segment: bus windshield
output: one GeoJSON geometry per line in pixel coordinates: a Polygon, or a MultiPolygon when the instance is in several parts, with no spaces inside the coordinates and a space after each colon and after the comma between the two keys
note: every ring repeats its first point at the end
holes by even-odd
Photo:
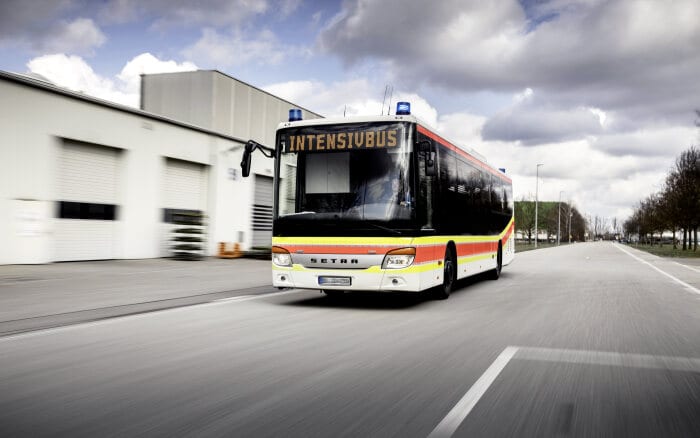
{"type": "MultiPolygon", "coordinates": [[[[311,126],[287,129],[279,133],[278,138],[280,153],[277,169],[277,208],[275,214],[276,223],[289,235],[293,225],[326,222],[337,226],[341,224],[344,230],[370,227],[391,232],[395,228],[406,228],[415,216],[414,176],[410,132],[405,123],[362,123],[330,126],[311,126]]],[[[303,231],[308,234],[308,227],[303,231]]]]}

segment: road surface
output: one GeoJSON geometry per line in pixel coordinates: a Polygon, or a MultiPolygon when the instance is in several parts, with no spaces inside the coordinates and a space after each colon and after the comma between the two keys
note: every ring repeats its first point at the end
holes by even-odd
{"type": "Polygon", "coordinates": [[[700,437],[700,269],[650,257],[620,245],[600,241],[520,253],[497,282],[480,278],[462,283],[447,301],[436,301],[413,295],[350,295],[336,301],[313,291],[292,290],[252,296],[244,295],[214,301],[0,337],[0,436],[147,436],[354,437],[647,436],[700,437]]]}

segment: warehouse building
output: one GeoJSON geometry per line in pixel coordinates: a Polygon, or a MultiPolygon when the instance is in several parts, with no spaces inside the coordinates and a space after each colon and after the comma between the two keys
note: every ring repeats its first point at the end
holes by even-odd
{"type": "MultiPolygon", "coordinates": [[[[200,212],[204,215],[204,255],[216,255],[220,242],[239,242],[243,250],[270,244],[273,160],[260,157],[254,160],[250,178],[240,178],[240,164],[243,144],[250,138],[272,147],[277,123],[286,120],[288,108],[298,106],[216,71],[205,71],[143,76],[142,110],[115,104],[61,88],[36,78],[0,71],[0,264],[24,264],[80,260],[156,258],[170,255],[174,217],[181,213],[200,212]]],[[[306,119],[320,116],[303,109],[306,119]]]]}

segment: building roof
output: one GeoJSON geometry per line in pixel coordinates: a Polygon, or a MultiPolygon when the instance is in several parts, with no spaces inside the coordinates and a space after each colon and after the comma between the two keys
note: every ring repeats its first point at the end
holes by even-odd
{"type": "Polygon", "coordinates": [[[131,114],[145,118],[196,131],[221,138],[234,141],[245,144],[248,140],[232,136],[191,124],[166,117],[139,109],[97,98],[54,85],[49,82],[27,75],[9,72],[0,70],[0,80],[9,82],[63,96],[72,99],[78,100],[99,106],[131,114]]]}

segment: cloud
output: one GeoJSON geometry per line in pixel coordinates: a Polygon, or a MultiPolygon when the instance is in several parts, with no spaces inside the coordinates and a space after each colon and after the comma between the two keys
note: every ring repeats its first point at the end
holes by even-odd
{"type": "Polygon", "coordinates": [[[518,142],[499,140],[485,140],[481,135],[489,119],[483,116],[465,113],[454,113],[439,116],[438,128],[444,136],[459,145],[473,149],[486,158],[493,166],[506,168],[508,174],[513,180],[515,198],[535,199],[535,185],[536,163],[543,163],[539,170],[540,181],[539,194],[541,200],[556,201],[563,190],[562,200],[572,200],[579,209],[590,214],[623,219],[629,215],[633,206],[643,197],[660,189],[668,170],[673,164],[677,156],[691,144],[697,133],[694,128],[662,127],[651,127],[621,134],[604,133],[600,136],[524,147],[518,142]]]}
{"type": "Polygon", "coordinates": [[[694,17],[700,16],[700,3],[694,0],[681,0],[674,2],[642,2],[633,0],[609,2],[595,1],[533,3],[534,7],[523,8],[518,1],[486,2],[441,1],[428,8],[419,0],[364,0],[344,2],[342,11],[329,22],[319,37],[319,46],[351,65],[381,59],[398,76],[417,84],[438,85],[448,89],[466,91],[485,90],[512,92],[530,87],[555,106],[563,108],[589,107],[619,113],[620,119],[640,123],[668,120],[685,120],[697,103],[696,82],[700,64],[700,24],[694,17]]]}
{"type": "Polygon", "coordinates": [[[498,167],[505,167],[513,180],[515,199],[534,199],[536,190],[536,164],[543,163],[539,170],[539,200],[544,201],[557,201],[562,190],[562,201],[571,200],[582,211],[589,214],[607,217],[617,216],[622,220],[625,216],[619,212],[625,212],[635,205],[637,201],[648,194],[659,190],[666,173],[667,166],[673,163],[674,157],[670,155],[663,157],[638,157],[634,156],[614,157],[595,149],[587,139],[577,141],[527,148],[519,147],[511,143],[498,143],[486,142],[478,146],[477,150],[487,156],[490,162],[498,167]]]}
{"type": "Polygon", "coordinates": [[[245,38],[243,33],[235,30],[230,33],[221,33],[211,28],[204,28],[199,40],[182,50],[182,55],[204,65],[210,65],[215,68],[230,67],[252,64],[261,65],[279,65],[286,57],[300,54],[301,49],[287,46],[279,42],[274,33],[268,30],[263,30],[256,33],[256,38],[252,39],[245,38]]]}
{"type": "Polygon", "coordinates": [[[590,140],[592,144],[597,150],[604,151],[609,154],[615,156],[667,157],[677,156],[691,145],[695,143],[697,138],[697,129],[690,127],[668,126],[649,129],[642,129],[630,132],[611,134],[590,140]]]}
{"type": "Polygon", "coordinates": [[[143,53],[128,61],[117,77],[123,84],[122,88],[125,92],[135,94],[139,93],[140,87],[140,75],[145,74],[151,74],[171,72],[193,71],[198,69],[194,63],[187,61],[180,63],[173,60],[161,60],[149,53],[143,53]]]}
{"type": "MultiPolygon", "coordinates": [[[[109,0],[100,13],[101,20],[112,23],[123,23],[146,19],[151,21],[153,28],[163,30],[174,27],[191,26],[222,27],[226,26],[239,25],[254,16],[268,11],[269,3],[265,0],[200,0],[196,2],[184,0],[109,0]]],[[[284,2],[284,10],[292,10],[295,1],[284,2]]]]}
{"type": "Polygon", "coordinates": [[[525,145],[534,145],[575,140],[603,134],[608,117],[605,112],[597,108],[582,107],[568,108],[559,108],[553,105],[539,102],[535,97],[532,89],[528,88],[521,94],[516,95],[514,105],[496,114],[484,124],[482,135],[487,140],[518,141],[525,145]]]}
{"type": "MultiPolygon", "coordinates": [[[[364,115],[380,115],[382,111],[382,101],[377,98],[382,95],[378,89],[366,79],[354,79],[327,84],[322,82],[306,81],[293,81],[268,85],[262,88],[266,91],[319,113],[327,117],[357,116],[364,115]]],[[[411,102],[413,114],[433,126],[437,123],[437,109],[430,105],[427,100],[417,94],[397,91],[393,93],[391,114],[395,113],[395,106],[397,101],[407,101],[411,102]]],[[[384,110],[386,114],[386,103],[384,110]]]]}
{"type": "Polygon", "coordinates": [[[88,63],[79,56],[59,54],[41,56],[30,60],[27,65],[30,72],[42,75],[58,85],[80,93],[116,102],[134,106],[128,94],[118,90],[113,81],[97,74],[88,63]]]}
{"type": "Polygon", "coordinates": [[[279,4],[277,9],[280,18],[284,18],[289,16],[297,10],[298,10],[301,5],[301,0],[279,0],[279,4]]]}
{"type": "Polygon", "coordinates": [[[53,2],[43,2],[40,6],[33,2],[13,0],[0,1],[0,47],[18,47],[35,53],[60,52],[89,55],[93,53],[95,48],[99,47],[105,43],[106,37],[96,23],[89,18],[65,16],[75,8],[74,2],[67,0],[61,0],[53,2]]]}
{"type": "Polygon", "coordinates": [[[46,2],[38,8],[36,3],[22,0],[5,0],[0,3],[0,43],[8,44],[24,40],[33,35],[43,37],[46,25],[56,17],[64,13],[71,3],[67,1],[58,1],[46,2]]]}
{"type": "Polygon", "coordinates": [[[99,47],[105,42],[107,38],[91,19],[79,18],[69,22],[63,22],[56,24],[44,38],[33,42],[34,49],[38,52],[62,52],[92,54],[95,48],[99,47]]]}
{"type": "MultiPolygon", "coordinates": [[[[483,126],[487,119],[482,116],[466,113],[453,113],[440,116],[437,125],[439,131],[445,133],[446,138],[466,148],[474,149],[485,143],[482,138],[481,133],[483,126]]],[[[504,145],[504,142],[488,142],[492,145],[504,145]]]]}
{"type": "Polygon", "coordinates": [[[266,91],[319,113],[327,117],[334,117],[364,115],[379,115],[381,111],[381,101],[377,100],[372,85],[365,79],[355,79],[327,84],[323,82],[307,81],[294,81],[272,84],[262,87],[266,91]]]}
{"type": "Polygon", "coordinates": [[[197,67],[188,61],[180,64],[174,61],[164,61],[160,60],[149,53],[145,53],[135,57],[126,64],[117,77],[117,81],[101,76],[95,72],[85,60],[78,56],[70,56],[63,54],[46,55],[35,58],[28,62],[27,66],[30,72],[39,74],[47,78],[59,86],[91,96],[134,107],[139,107],[139,97],[140,73],[160,73],[164,72],[193,70],[197,67]]]}

